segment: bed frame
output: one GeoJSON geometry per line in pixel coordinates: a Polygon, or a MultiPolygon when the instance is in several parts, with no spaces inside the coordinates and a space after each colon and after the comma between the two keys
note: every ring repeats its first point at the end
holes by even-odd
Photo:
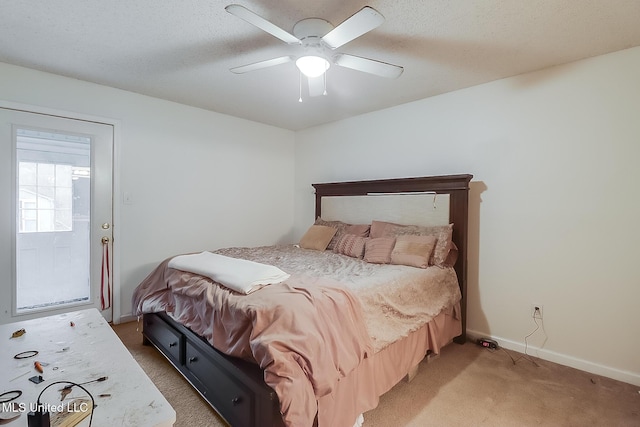
{"type": "MultiPolygon", "coordinates": [[[[263,372],[257,365],[223,354],[214,348],[205,340],[164,313],[153,313],[143,315],[143,330],[144,344],[152,344],[161,352],[215,410],[233,427],[283,426],[276,394],[264,381],[263,372]]],[[[457,274],[462,295],[461,305],[462,313],[462,334],[453,340],[461,345],[466,339],[466,317],[468,197],[469,185],[472,175],[455,175],[313,184],[316,194],[315,217],[322,216],[322,198],[326,196],[354,196],[372,193],[402,193],[433,192],[439,194],[449,194],[449,219],[454,225],[453,240],[458,248],[459,256],[454,267],[457,274]]]]}

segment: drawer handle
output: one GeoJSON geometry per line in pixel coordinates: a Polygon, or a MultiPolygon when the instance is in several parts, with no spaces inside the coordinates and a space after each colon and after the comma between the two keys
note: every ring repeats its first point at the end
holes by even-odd
{"type": "Polygon", "coordinates": [[[241,397],[236,397],[231,400],[231,401],[234,407],[235,406],[239,405],[242,401],[241,397]]]}
{"type": "Polygon", "coordinates": [[[196,362],[198,359],[195,355],[194,357],[190,357],[189,360],[190,363],[196,362]]]}
{"type": "Polygon", "coordinates": [[[177,344],[177,342],[173,342],[169,344],[169,347],[175,347],[177,344]]]}

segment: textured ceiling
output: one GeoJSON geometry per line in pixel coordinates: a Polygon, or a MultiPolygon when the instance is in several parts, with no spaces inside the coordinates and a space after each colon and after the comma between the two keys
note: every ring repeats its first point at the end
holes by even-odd
{"type": "Polygon", "coordinates": [[[40,0],[18,1],[0,0],[0,61],[58,74],[182,103],[285,128],[296,130],[547,67],[640,45],[640,0],[482,0],[330,1],[292,0],[285,1],[201,0],[40,0]],[[337,25],[365,5],[374,7],[387,18],[380,27],[341,47],[339,51],[404,66],[404,73],[398,79],[390,80],[335,66],[327,72],[328,95],[309,98],[303,86],[303,102],[299,103],[299,74],[294,64],[290,63],[241,75],[230,73],[230,68],[285,55],[299,55],[298,47],[290,46],[226,12],[224,7],[233,2],[239,3],[290,32],[297,21],[309,17],[319,17],[337,25]]]}

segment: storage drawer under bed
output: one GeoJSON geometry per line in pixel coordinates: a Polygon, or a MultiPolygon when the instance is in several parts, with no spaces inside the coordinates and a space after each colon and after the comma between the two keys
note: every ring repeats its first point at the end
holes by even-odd
{"type": "Polygon", "coordinates": [[[277,397],[274,391],[264,383],[262,370],[255,364],[225,355],[212,347],[202,338],[164,313],[155,313],[143,315],[144,338],[154,344],[174,365],[194,387],[229,424],[235,427],[283,427],[277,397]]]}
{"type": "Polygon", "coordinates": [[[143,330],[145,337],[155,345],[160,348],[163,353],[177,366],[184,364],[184,336],[177,331],[161,318],[157,316],[149,316],[145,315],[143,318],[143,330]]]}
{"type": "Polygon", "coordinates": [[[192,373],[194,378],[188,376],[191,380],[200,382],[198,389],[209,402],[215,402],[215,407],[232,426],[252,426],[255,419],[254,406],[254,393],[231,378],[230,373],[203,350],[198,347],[199,343],[186,340],[185,365],[188,372],[192,373]]]}

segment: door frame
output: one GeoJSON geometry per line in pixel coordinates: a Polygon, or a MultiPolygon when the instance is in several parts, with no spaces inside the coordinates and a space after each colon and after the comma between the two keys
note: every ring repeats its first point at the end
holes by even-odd
{"type": "MultiPolygon", "coordinates": [[[[0,107],[27,113],[33,113],[68,119],[78,120],[113,126],[112,191],[112,250],[110,254],[112,266],[112,322],[116,324],[120,323],[122,315],[121,299],[120,248],[119,244],[120,240],[120,183],[119,169],[120,161],[121,121],[116,119],[74,112],[53,108],[17,103],[0,99],[0,107]]],[[[31,315],[24,315],[24,319],[40,317],[35,313],[31,315]]]]}

